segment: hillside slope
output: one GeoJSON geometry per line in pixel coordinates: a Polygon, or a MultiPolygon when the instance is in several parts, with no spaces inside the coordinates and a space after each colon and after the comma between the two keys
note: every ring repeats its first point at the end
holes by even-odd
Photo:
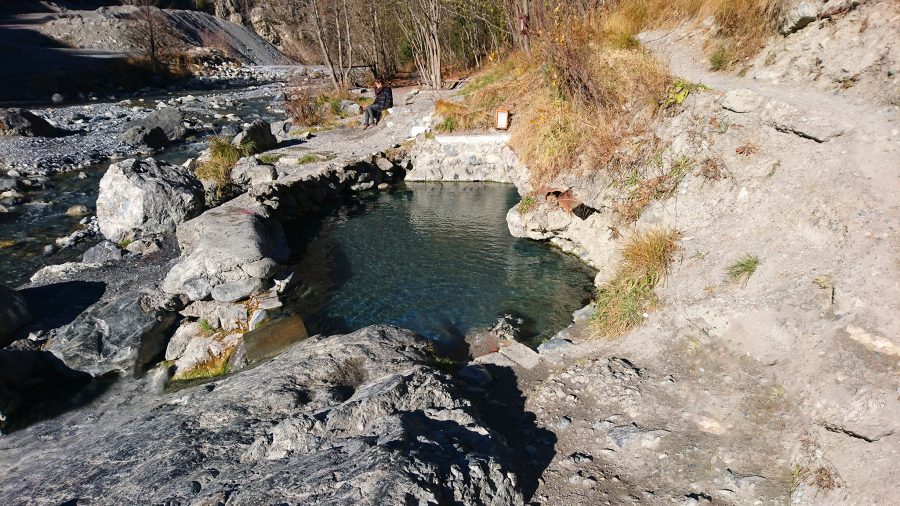
{"type": "MultiPolygon", "coordinates": [[[[512,367],[538,429],[517,428],[505,417],[497,380],[479,408],[504,425],[517,462],[539,461],[550,453],[550,464],[529,471],[540,478],[532,499],[541,504],[893,504],[900,449],[900,318],[900,235],[900,116],[896,102],[897,2],[873,0],[868,2],[816,2],[818,19],[786,35],[773,35],[757,60],[741,62],[730,72],[710,72],[710,35],[716,28],[705,22],[639,35],[639,39],[688,91],[661,109],[644,141],[654,149],[648,162],[620,180],[605,167],[577,167],[532,185],[534,173],[499,146],[463,152],[457,136],[438,136],[414,147],[414,177],[421,179],[487,179],[516,183],[524,200],[507,215],[512,234],[548,241],[598,267],[598,293],[617,275],[628,239],[661,228],[680,232],[675,258],[651,302],[643,307],[622,294],[620,308],[640,323],[622,335],[591,323],[592,305],[535,356],[518,362],[500,351],[476,362],[512,367]]],[[[581,147],[587,150],[596,139],[585,139],[581,147]]]]}
{"type": "MultiPolygon", "coordinates": [[[[126,35],[133,23],[137,8],[130,6],[104,7],[89,11],[68,11],[52,14],[33,14],[17,16],[16,21],[72,48],[97,51],[122,52],[131,52],[136,50],[126,35]]],[[[246,64],[253,65],[275,65],[289,62],[276,48],[247,28],[202,12],[179,10],[163,10],[175,36],[191,46],[206,47],[213,45],[246,64]]]]}
{"type": "MultiPolygon", "coordinates": [[[[817,74],[799,72],[779,78],[709,72],[702,32],[680,29],[644,34],[640,38],[679,77],[708,87],[691,93],[678,110],[662,120],[655,134],[664,142],[663,171],[682,163],[689,167],[673,195],[650,203],[632,226],[634,231],[667,226],[681,231],[680,252],[665,283],[657,289],[661,301],[637,329],[617,339],[596,339],[589,323],[581,323],[567,333],[576,343],[543,353],[542,368],[523,373],[528,409],[537,415],[539,426],[557,434],[557,457],[545,471],[536,497],[545,504],[611,503],[822,504],[892,504],[900,443],[900,402],[897,398],[900,357],[900,266],[896,260],[900,254],[900,116],[892,103],[896,79],[880,65],[859,68],[859,91],[817,74]],[[727,268],[750,255],[760,263],[744,282],[729,280],[727,268]]],[[[527,212],[511,211],[512,232],[550,240],[601,267],[600,283],[611,277],[623,242],[617,239],[609,192],[598,178],[568,176],[555,182],[597,211],[584,220],[548,201],[527,212]]],[[[777,49],[786,61],[804,56],[802,40],[828,39],[838,32],[858,34],[861,15],[773,40],[763,53],[777,49]]],[[[895,41],[874,48],[832,38],[842,59],[864,60],[860,52],[893,55],[895,41]]],[[[633,229],[620,229],[625,238],[633,229]]]]}

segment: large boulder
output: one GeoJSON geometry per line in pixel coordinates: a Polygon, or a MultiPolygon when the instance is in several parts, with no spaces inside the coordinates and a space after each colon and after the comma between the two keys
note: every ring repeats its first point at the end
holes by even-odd
{"type": "Polygon", "coordinates": [[[111,241],[133,240],[144,235],[174,232],[178,224],[201,213],[204,206],[204,191],[201,182],[186,168],[161,162],[149,158],[144,160],[130,159],[111,165],[100,182],[96,208],[101,233],[111,241]]]}
{"type": "Polygon", "coordinates": [[[410,332],[387,326],[373,326],[347,335],[311,338],[295,345],[270,362],[211,383],[186,388],[157,400],[144,397],[138,402],[117,402],[95,418],[73,413],[57,425],[42,428],[40,436],[54,441],[42,447],[41,459],[25,458],[35,445],[13,445],[6,457],[17,464],[0,476],[0,502],[62,504],[74,497],[85,503],[115,503],[188,504],[432,504],[523,504],[505,441],[485,425],[469,401],[458,391],[450,377],[432,367],[428,341],[410,332]],[[53,437],[47,434],[55,428],[67,436],[53,437]]]}
{"type": "Polygon", "coordinates": [[[272,149],[276,147],[278,143],[277,138],[273,135],[271,125],[267,122],[263,120],[257,119],[250,124],[245,130],[240,133],[233,139],[232,144],[238,146],[247,142],[252,142],[256,152],[260,152],[272,149]]]}
{"type": "Polygon", "coordinates": [[[124,142],[132,146],[145,147],[152,149],[160,149],[168,146],[169,142],[168,137],[163,129],[157,126],[152,128],[142,125],[138,125],[128,129],[123,133],[122,138],[124,142]]]}
{"type": "Polygon", "coordinates": [[[56,331],[45,347],[69,368],[96,376],[113,372],[138,375],[165,351],[165,337],[177,320],[177,314],[164,311],[152,306],[140,286],[130,286],[119,290],[106,292],[103,297],[80,314],[69,324],[56,331]]]}
{"type": "Polygon", "coordinates": [[[786,35],[800,30],[816,20],[818,16],[818,10],[814,3],[806,2],[800,2],[788,10],[785,15],[780,29],[781,33],[786,35]]]}
{"type": "Polygon", "coordinates": [[[290,120],[282,120],[271,123],[271,133],[275,136],[278,141],[286,140],[289,136],[290,131],[294,123],[290,120]]]}
{"type": "Polygon", "coordinates": [[[15,333],[24,326],[32,322],[32,315],[25,300],[15,291],[0,284],[0,347],[7,346],[15,333]]]}
{"type": "Polygon", "coordinates": [[[260,163],[254,156],[241,158],[232,170],[230,175],[232,182],[240,186],[245,187],[268,183],[274,181],[277,177],[277,171],[273,166],[260,163]]]}
{"type": "Polygon", "coordinates": [[[287,259],[288,253],[282,228],[276,220],[268,219],[265,211],[260,205],[249,199],[239,198],[221,206],[209,210],[197,217],[178,226],[177,236],[182,255],[180,261],[170,270],[162,284],[162,289],[169,294],[185,294],[192,300],[202,300],[212,296],[216,301],[231,302],[244,298],[264,287],[264,282],[275,276],[281,268],[279,263],[287,259]]]}
{"type": "Polygon", "coordinates": [[[128,130],[138,126],[145,127],[148,132],[158,127],[164,131],[169,141],[178,141],[183,139],[189,133],[184,125],[184,115],[179,109],[167,107],[153,112],[148,117],[130,122],[126,126],[128,130]]]}
{"type": "Polygon", "coordinates": [[[13,135],[37,137],[52,137],[60,135],[62,132],[44,119],[26,110],[18,108],[10,108],[8,109],[0,109],[0,135],[13,135]]]}
{"type": "Polygon", "coordinates": [[[104,241],[85,251],[82,257],[82,261],[87,264],[102,264],[121,260],[123,257],[122,249],[112,242],[104,241]]]}

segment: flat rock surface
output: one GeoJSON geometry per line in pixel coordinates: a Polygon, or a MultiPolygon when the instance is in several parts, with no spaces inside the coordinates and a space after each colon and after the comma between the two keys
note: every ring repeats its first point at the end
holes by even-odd
{"type": "Polygon", "coordinates": [[[483,425],[468,402],[459,395],[447,376],[426,365],[430,361],[426,341],[409,332],[386,326],[374,326],[343,336],[309,338],[264,365],[207,384],[159,395],[114,389],[95,402],[114,409],[78,410],[0,439],[0,452],[6,471],[0,479],[0,497],[4,502],[120,504],[127,502],[262,504],[288,500],[308,504],[402,504],[406,503],[519,504],[523,503],[502,441],[483,425]]]}

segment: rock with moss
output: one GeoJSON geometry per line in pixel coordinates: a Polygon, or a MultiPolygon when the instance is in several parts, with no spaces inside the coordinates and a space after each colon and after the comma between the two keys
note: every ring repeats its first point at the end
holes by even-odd
{"type": "Polygon", "coordinates": [[[148,158],[143,160],[129,159],[111,165],[100,182],[96,207],[100,231],[109,240],[117,243],[123,240],[133,240],[146,235],[174,232],[177,224],[201,214],[204,207],[204,192],[201,182],[186,168],[148,158]]]}
{"type": "Polygon", "coordinates": [[[80,502],[121,502],[185,504],[272,504],[286,502],[309,504],[523,504],[523,499],[504,439],[488,428],[448,375],[432,367],[427,340],[407,331],[387,326],[372,326],[347,335],[310,338],[291,347],[270,362],[214,381],[138,402],[122,402],[115,392],[100,401],[104,414],[94,418],[75,411],[43,424],[39,433],[24,432],[5,449],[7,459],[21,463],[0,476],[0,501],[62,503],[76,496],[80,502]],[[54,440],[40,447],[40,459],[33,457],[37,444],[25,440],[40,437],[54,440]]]}
{"type": "Polygon", "coordinates": [[[166,353],[167,360],[173,360],[175,369],[172,380],[185,380],[216,377],[242,369],[246,364],[246,354],[241,332],[214,331],[208,334],[199,324],[194,328],[195,332],[186,343],[180,354],[169,348],[166,353]]]}

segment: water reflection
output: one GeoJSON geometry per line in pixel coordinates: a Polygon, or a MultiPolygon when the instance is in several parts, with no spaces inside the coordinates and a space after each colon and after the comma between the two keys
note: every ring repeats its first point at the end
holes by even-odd
{"type": "Polygon", "coordinates": [[[472,330],[488,327],[500,313],[511,312],[529,316],[526,336],[535,341],[553,334],[570,323],[572,313],[591,297],[593,272],[576,259],[541,243],[510,237],[504,215],[518,198],[512,185],[460,183],[409,184],[398,189],[336,202],[323,220],[305,220],[288,229],[294,251],[302,251],[294,271],[298,282],[288,295],[288,306],[302,315],[311,333],[334,333],[350,331],[373,323],[388,323],[411,329],[439,341],[453,341],[472,330]]]}

